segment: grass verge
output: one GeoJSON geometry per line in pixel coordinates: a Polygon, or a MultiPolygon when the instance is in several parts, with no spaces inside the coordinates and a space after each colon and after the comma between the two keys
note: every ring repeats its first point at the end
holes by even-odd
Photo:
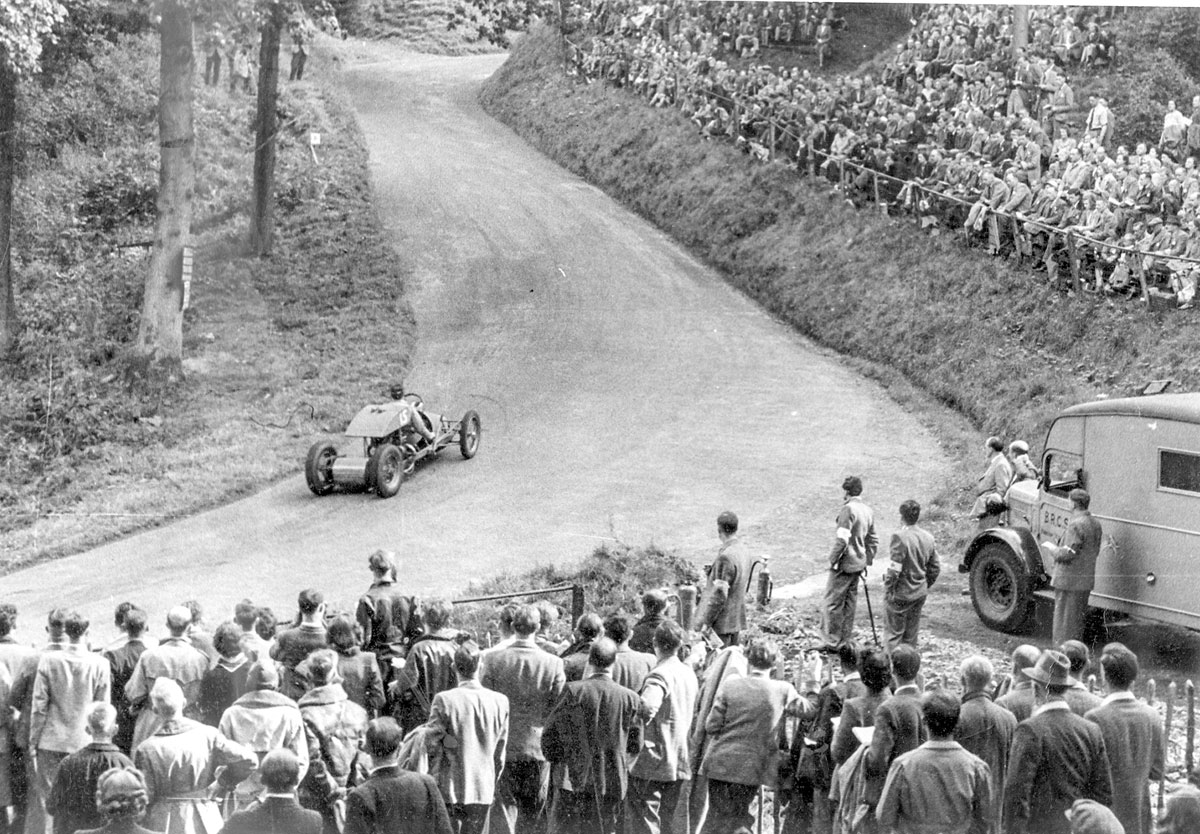
{"type": "MultiPolygon", "coordinates": [[[[319,53],[309,67],[311,81],[284,85],[277,185],[277,237],[272,258],[262,260],[245,256],[252,147],[252,98],[202,86],[197,90],[197,225],[210,227],[195,237],[196,266],[185,324],[185,382],[159,403],[132,402],[112,375],[111,362],[135,329],[145,255],[111,245],[144,236],[150,218],[120,224],[63,252],[64,231],[77,227],[86,195],[114,163],[152,181],[156,159],[142,158],[155,124],[143,111],[153,104],[153,91],[142,91],[142,120],[133,119],[106,148],[76,141],[62,146],[38,177],[22,181],[19,202],[37,209],[22,215],[19,308],[25,317],[23,361],[7,365],[0,405],[4,485],[0,490],[0,573],[66,554],[236,498],[299,469],[312,434],[343,427],[350,414],[406,370],[416,331],[398,260],[384,240],[372,202],[366,148],[350,108],[330,81],[331,57],[319,53]],[[311,131],[323,135],[314,160],[307,141],[311,131]]],[[[128,40],[110,62],[123,74],[141,66],[141,78],[155,78],[156,47],[143,38],[128,40]]]]}
{"type": "Polygon", "coordinates": [[[502,50],[486,41],[471,36],[474,28],[461,26],[453,30],[448,29],[456,4],[450,0],[373,0],[362,15],[362,34],[370,38],[392,40],[418,52],[456,56],[460,55],[494,53],[502,50]]]}

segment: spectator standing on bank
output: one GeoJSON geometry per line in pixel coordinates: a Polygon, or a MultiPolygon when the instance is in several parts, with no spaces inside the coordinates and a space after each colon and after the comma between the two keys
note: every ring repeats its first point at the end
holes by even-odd
{"type": "Polygon", "coordinates": [[[333,679],[336,669],[336,659],[330,650],[317,650],[309,661],[310,690],[302,696],[298,704],[308,744],[309,773],[302,783],[306,806],[321,811],[326,834],[337,834],[339,827],[337,819],[340,812],[337,802],[354,777],[356,757],[366,733],[368,723],[367,712],[360,706],[350,701],[341,685],[333,679]]]}
{"type": "Polygon", "coordinates": [[[996,704],[1012,713],[1018,722],[1026,720],[1031,716],[1036,705],[1035,700],[1034,681],[1028,674],[1037,662],[1041,652],[1037,647],[1029,644],[1023,644],[1012,652],[1012,661],[1011,684],[1009,690],[996,699],[996,704]]]}
{"type": "Polygon", "coordinates": [[[92,740],[88,745],[66,757],[60,765],[47,804],[47,813],[52,816],[54,834],[72,834],[79,830],[98,827],[104,823],[96,807],[96,788],[100,775],[112,768],[133,767],[132,761],[113,744],[112,740],[117,730],[116,711],[108,702],[92,703],[86,713],[86,731],[92,740]]]}
{"type": "Polygon", "coordinates": [[[921,661],[919,653],[911,645],[901,644],[891,651],[890,659],[894,689],[892,694],[876,709],[873,723],[874,731],[864,766],[867,803],[873,807],[877,804],[888,770],[897,757],[915,749],[927,740],[928,733],[923,720],[920,690],[916,683],[921,661]]]}
{"type": "Polygon", "coordinates": [[[1090,650],[1086,644],[1077,640],[1068,640],[1058,648],[1068,659],[1070,666],[1070,687],[1065,694],[1065,700],[1073,713],[1083,716],[1101,705],[1102,698],[1090,691],[1084,680],[1091,662],[1090,650]]]}
{"type": "Polygon", "coordinates": [[[668,595],[664,590],[653,589],[644,593],[641,602],[643,610],[643,617],[634,624],[632,634],[629,640],[629,648],[636,652],[654,653],[653,639],[658,627],[669,619],[666,613],[668,605],[668,595]]]}
{"type": "Polygon", "coordinates": [[[370,718],[378,717],[387,702],[378,662],[374,654],[360,649],[354,625],[347,617],[337,617],[328,626],[330,645],[337,655],[337,671],[349,699],[366,710],[370,718]]]}
{"type": "Polygon", "coordinates": [[[1096,565],[1102,540],[1102,526],[1090,513],[1090,495],[1085,489],[1077,488],[1069,492],[1072,509],[1071,519],[1060,543],[1043,542],[1042,547],[1053,557],[1054,569],[1051,583],[1055,598],[1053,625],[1053,641],[1058,646],[1067,640],[1081,640],[1089,595],[1094,586],[1096,565]]]}
{"type": "Polygon", "coordinates": [[[1017,725],[1005,787],[1003,823],[1006,834],[1069,834],[1071,827],[1065,813],[1076,799],[1091,799],[1103,805],[1112,804],[1112,783],[1103,736],[1099,726],[1071,712],[1063,696],[1069,685],[1069,661],[1060,651],[1045,650],[1027,674],[1035,683],[1040,705],[1029,719],[1017,725]]]}
{"type": "Polygon", "coordinates": [[[362,650],[374,653],[379,663],[385,685],[391,681],[391,659],[396,656],[403,656],[414,639],[421,635],[422,629],[412,597],[404,595],[396,585],[397,567],[395,554],[389,551],[377,550],[368,557],[368,567],[372,576],[371,585],[359,600],[356,610],[356,619],[362,632],[362,650]]]}
{"type": "MultiPolygon", "coordinates": [[[[1017,724],[1015,716],[1007,710],[995,704],[989,692],[994,674],[992,663],[980,654],[965,658],[960,667],[960,678],[963,690],[960,714],[954,737],[964,749],[980,758],[989,767],[990,793],[994,805],[997,809],[1003,798],[1003,789],[1011,747],[1017,724]]],[[[1000,834],[999,812],[990,820],[987,830],[992,834],[1000,834]]]]}
{"type": "Polygon", "coordinates": [[[205,84],[209,86],[217,86],[219,82],[222,57],[225,41],[222,29],[218,23],[214,22],[209,27],[206,32],[203,43],[203,47],[205,58],[205,67],[204,74],[205,84]]]}
{"type": "Polygon", "coordinates": [[[139,744],[155,732],[159,722],[153,710],[148,707],[149,694],[157,680],[161,678],[173,680],[180,686],[184,694],[186,714],[190,718],[200,719],[199,700],[200,686],[209,665],[208,657],[192,645],[187,635],[192,616],[190,610],[183,606],[174,606],[168,613],[166,620],[169,636],[157,645],[148,649],[141,654],[125,688],[127,698],[137,714],[130,751],[135,751],[139,744]]]}
{"type": "Polygon", "coordinates": [[[277,634],[274,647],[270,651],[270,657],[279,664],[281,677],[280,691],[289,698],[295,700],[305,693],[305,681],[296,668],[314,651],[328,647],[329,641],[324,619],[326,608],[323,594],[315,589],[307,589],[300,592],[297,601],[300,619],[298,624],[277,634]]]}
{"type": "Polygon", "coordinates": [[[823,621],[825,644],[821,649],[834,652],[840,644],[853,641],[853,631],[860,579],[865,580],[865,573],[873,563],[878,544],[871,508],[862,500],[863,481],[857,476],[848,476],[843,483],[844,503],[838,514],[835,541],[829,557],[830,569],[824,600],[823,621]]]}
{"type": "Polygon", "coordinates": [[[510,727],[504,767],[497,785],[497,810],[505,815],[509,831],[521,834],[536,833],[546,800],[548,769],[541,742],[546,720],[563,691],[565,684],[563,661],[539,648],[534,640],[539,624],[539,614],[534,606],[522,605],[516,609],[512,622],[515,637],[508,645],[491,649],[482,654],[479,681],[487,688],[505,695],[510,703],[510,727]]]}
{"type": "Polygon", "coordinates": [[[121,619],[121,627],[125,637],[119,646],[107,649],[103,654],[110,666],[113,705],[116,709],[118,730],[112,741],[126,755],[131,755],[137,712],[126,693],[126,687],[136,668],[141,655],[147,648],[143,638],[148,624],[146,612],[134,606],[126,610],[121,619]]]}
{"type": "Polygon", "coordinates": [[[1087,713],[1085,717],[1100,727],[1113,781],[1113,796],[1112,809],[1127,834],[1152,834],[1153,830],[1149,784],[1162,777],[1165,764],[1165,745],[1163,725],[1156,709],[1138,701],[1131,690],[1139,671],[1137,656],[1121,643],[1109,643],[1102,650],[1100,661],[1102,679],[1108,694],[1100,706],[1087,713]]]}
{"type": "MultiPolygon", "coordinates": [[[[31,714],[29,750],[35,751],[36,768],[34,785],[40,807],[46,807],[60,765],[65,758],[88,744],[87,717],[92,702],[109,702],[111,692],[111,674],[109,666],[102,657],[87,650],[84,640],[90,623],[76,612],[72,612],[64,620],[63,631],[68,643],[59,650],[47,652],[39,658],[34,679],[31,714]]],[[[33,826],[26,826],[30,834],[44,834],[33,826]]]]}
{"type": "Polygon", "coordinates": [[[932,534],[918,526],[921,508],[917,501],[910,499],[902,503],[899,509],[902,524],[901,529],[892,535],[889,548],[890,561],[884,577],[885,595],[885,645],[892,651],[902,643],[917,648],[919,622],[929,588],[933,586],[940,574],[940,564],[932,534]]]}
{"type": "Polygon", "coordinates": [[[677,655],[685,637],[682,628],[668,619],[657,627],[653,640],[656,663],[640,690],[641,714],[644,724],[642,745],[630,769],[627,818],[631,834],[660,834],[664,829],[670,831],[684,786],[692,777],[688,739],[699,687],[695,674],[677,655]]]}
{"type": "Polygon", "coordinates": [[[966,832],[970,834],[984,834],[993,822],[993,800],[988,767],[981,759],[963,748],[954,738],[960,714],[959,698],[948,692],[934,690],[921,698],[922,719],[929,732],[929,740],[913,750],[898,757],[890,767],[876,813],[883,830],[900,834],[918,834],[929,831],[966,832]]]}
{"type": "Polygon", "coordinates": [[[295,755],[286,748],[270,751],[262,760],[259,770],[265,792],[258,804],[232,815],[221,830],[221,834],[322,834],[322,821],[319,813],[301,807],[296,796],[297,787],[300,780],[300,767],[295,755]]]}
{"type": "Polygon", "coordinates": [[[581,680],[587,663],[588,652],[596,639],[601,636],[603,629],[603,624],[600,616],[592,612],[586,612],[580,616],[576,622],[574,641],[564,652],[561,656],[563,660],[565,677],[567,681],[581,680]]]}
{"type": "Polygon", "coordinates": [[[591,646],[585,679],[565,685],[561,698],[547,718],[541,744],[547,761],[566,764],[566,772],[560,795],[562,828],[572,834],[615,834],[620,829],[621,813],[628,786],[628,768],[631,755],[642,748],[639,718],[640,699],[634,692],[613,681],[612,671],[617,655],[617,646],[607,638],[600,638],[591,646]]]}
{"type": "MultiPolygon", "coordinates": [[[[269,660],[249,665],[245,691],[223,713],[218,720],[218,729],[228,739],[239,744],[253,752],[259,761],[273,750],[288,750],[295,756],[299,769],[299,778],[303,777],[309,766],[309,746],[300,712],[295,702],[278,692],[279,676],[273,663],[269,660]]],[[[237,809],[246,808],[262,789],[261,773],[257,771],[237,786],[234,798],[237,809]]]]}
{"type": "Polygon", "coordinates": [[[230,93],[236,92],[239,86],[245,94],[250,94],[251,70],[250,46],[241,43],[235,50],[229,89],[230,93]]]}
{"type": "Polygon", "coordinates": [[[604,621],[604,635],[617,646],[616,660],[612,669],[612,675],[615,682],[635,692],[640,692],[645,678],[656,663],[655,655],[632,650],[629,645],[631,627],[627,618],[620,614],[614,614],[604,621]]]}
{"type": "Polygon", "coordinates": [[[201,682],[199,699],[202,721],[216,727],[226,709],[248,690],[247,680],[251,662],[242,651],[242,632],[240,627],[231,621],[218,626],[213,638],[214,647],[218,655],[218,661],[206,673],[201,682]]]}
{"type": "Polygon", "coordinates": [[[291,63],[290,68],[289,81],[302,81],[304,71],[313,34],[313,25],[302,12],[293,17],[289,25],[289,32],[292,42],[291,63]]]}
{"type": "MultiPolygon", "coordinates": [[[[815,697],[800,694],[792,683],[770,679],[778,657],[778,650],[774,643],[763,638],[754,638],[745,649],[748,675],[725,678],[705,719],[707,743],[700,771],[708,780],[709,811],[701,834],[726,834],[743,826],[749,831],[753,823],[749,808],[760,786],[777,787],[779,757],[785,752],[779,748],[786,716],[809,718],[816,712],[815,697]]],[[[807,692],[817,689],[815,681],[802,681],[805,670],[800,669],[796,679],[807,692]]]]}
{"type": "Polygon", "coordinates": [[[473,643],[456,648],[454,663],[458,686],[435,695],[428,724],[432,729],[428,739],[432,754],[440,751],[442,763],[437,772],[438,786],[446,805],[454,834],[481,834],[494,798],[497,779],[503,768],[509,728],[509,701],[503,694],[486,689],[476,680],[481,654],[473,643]]]}
{"type": "Polygon", "coordinates": [[[431,600],[424,606],[423,615],[426,632],[414,641],[401,669],[394,671],[394,679],[389,691],[395,717],[406,734],[429,718],[432,698],[438,693],[453,688],[456,684],[454,657],[459,644],[460,632],[450,626],[451,605],[443,600],[431,600]]]}
{"type": "Polygon", "coordinates": [[[425,774],[404,771],[399,767],[398,760],[403,733],[394,719],[385,717],[371,721],[366,730],[364,748],[374,765],[367,780],[348,794],[345,834],[451,834],[452,829],[445,805],[434,779],[425,774]]]}
{"type": "Polygon", "coordinates": [[[737,517],[732,511],[725,511],[718,516],[717,523],[718,536],[721,543],[717,557],[710,569],[704,594],[704,608],[699,625],[710,627],[725,646],[737,644],[746,625],[745,602],[746,587],[750,569],[750,557],[737,535],[739,522],[737,517]]]}

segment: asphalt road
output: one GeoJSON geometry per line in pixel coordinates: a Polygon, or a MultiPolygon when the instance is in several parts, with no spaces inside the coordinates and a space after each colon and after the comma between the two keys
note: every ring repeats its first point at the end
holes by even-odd
{"type": "Polygon", "coordinates": [[[204,601],[214,623],[242,596],[290,614],[297,590],[312,585],[347,603],[366,585],[366,554],[383,545],[401,553],[401,581],[416,594],[450,593],[479,578],[540,563],[575,560],[602,542],[656,543],[702,560],[716,553],[715,516],[726,508],[738,512],[752,552],[770,555],[778,579],[797,579],[814,570],[830,541],[844,475],[861,474],[884,532],[895,526],[895,508],[904,497],[929,498],[950,470],[933,437],[879,389],[766,314],[649,224],[540,155],[480,110],[475,94],[502,57],[438,58],[375,46],[373,56],[344,70],[369,143],[378,205],[399,258],[410,265],[420,344],[408,388],[423,394],[430,409],[455,416],[472,407],[482,415],[483,435],[479,457],[463,462],[454,450],[416,473],[392,501],[368,495],[311,496],[299,474],[236,503],[84,553],[4,577],[3,597],[38,615],[54,605],[76,606],[105,626],[115,602],[138,600],[158,623],[167,606],[191,596],[204,601]]]}

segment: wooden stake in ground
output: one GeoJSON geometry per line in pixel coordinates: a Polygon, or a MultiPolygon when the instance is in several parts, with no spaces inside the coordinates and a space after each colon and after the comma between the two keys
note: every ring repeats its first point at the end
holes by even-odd
{"type": "Polygon", "coordinates": [[[1158,795],[1158,806],[1160,814],[1164,804],[1166,775],[1168,755],[1170,748],[1170,732],[1172,725],[1175,699],[1177,690],[1175,683],[1171,682],[1167,689],[1165,700],[1164,745],[1165,749],[1163,775],[1160,781],[1158,795]]]}
{"type": "Polygon", "coordinates": [[[1195,711],[1195,687],[1191,679],[1185,682],[1186,701],[1187,705],[1186,724],[1185,773],[1189,779],[1194,767],[1194,751],[1196,720],[1195,711]]]}

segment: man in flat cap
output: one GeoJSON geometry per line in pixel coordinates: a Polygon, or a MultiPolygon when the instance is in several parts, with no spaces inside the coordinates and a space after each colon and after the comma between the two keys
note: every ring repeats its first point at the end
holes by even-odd
{"type": "Polygon", "coordinates": [[[1009,834],[1070,834],[1071,828],[1066,813],[1076,799],[1091,799],[1103,805],[1112,804],[1112,782],[1103,735],[1098,725],[1071,712],[1064,696],[1071,685],[1069,660],[1061,652],[1046,649],[1026,675],[1033,680],[1039,705],[1030,718],[1018,724],[1014,739],[1005,786],[1004,809],[1005,831],[1009,834]]]}

